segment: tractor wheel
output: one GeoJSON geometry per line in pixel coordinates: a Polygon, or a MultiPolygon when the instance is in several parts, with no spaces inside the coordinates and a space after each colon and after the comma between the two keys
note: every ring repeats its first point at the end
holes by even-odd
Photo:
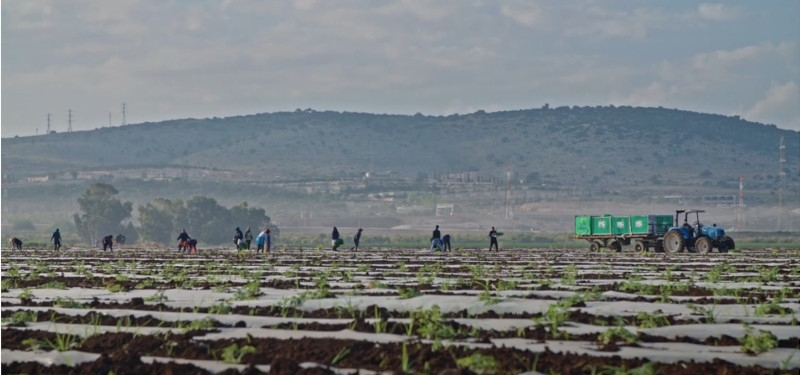
{"type": "Polygon", "coordinates": [[[620,242],[618,241],[613,241],[609,244],[608,248],[618,253],[622,251],[622,246],[620,242]]]}
{"type": "Polygon", "coordinates": [[[642,242],[636,242],[634,246],[634,251],[639,253],[645,251],[646,249],[646,248],[642,242]]]}
{"type": "Polygon", "coordinates": [[[705,254],[711,253],[712,249],[713,249],[713,245],[709,237],[702,237],[698,238],[695,242],[695,247],[694,245],[696,252],[697,252],[705,254]]]}
{"type": "Polygon", "coordinates": [[[666,252],[670,253],[674,253],[683,252],[685,249],[685,240],[682,235],[680,231],[674,229],[667,232],[664,237],[663,242],[663,247],[666,252]]]}
{"type": "Polygon", "coordinates": [[[720,241],[719,248],[719,252],[722,253],[726,253],[730,250],[735,249],[735,243],[733,239],[731,237],[727,236],[723,236],[721,240],[720,241]]]}
{"type": "Polygon", "coordinates": [[[598,252],[600,248],[600,243],[596,241],[592,241],[591,243],[590,241],[589,250],[591,252],[598,252]]]}

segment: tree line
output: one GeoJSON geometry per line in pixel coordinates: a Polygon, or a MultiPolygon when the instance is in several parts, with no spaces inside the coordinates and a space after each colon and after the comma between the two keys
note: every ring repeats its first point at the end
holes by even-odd
{"type": "Polygon", "coordinates": [[[179,199],[156,198],[144,205],[138,205],[138,226],[134,226],[132,220],[133,204],[129,202],[122,202],[115,196],[120,192],[111,185],[104,183],[93,183],[78,200],[80,212],[74,215],[75,226],[79,236],[88,243],[93,243],[98,239],[108,235],[124,234],[128,242],[142,241],[169,244],[173,242],[181,230],[185,229],[190,236],[202,243],[211,244],[222,244],[232,239],[235,227],[252,227],[256,234],[266,227],[270,227],[273,236],[279,236],[279,229],[271,223],[271,219],[263,208],[251,207],[245,202],[229,208],[220,205],[215,199],[202,196],[196,196],[186,201],[179,199]]]}

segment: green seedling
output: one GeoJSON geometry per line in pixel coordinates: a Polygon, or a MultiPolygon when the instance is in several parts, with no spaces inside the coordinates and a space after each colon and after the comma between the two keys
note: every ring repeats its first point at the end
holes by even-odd
{"type": "Polygon", "coordinates": [[[576,280],[578,275],[577,266],[573,263],[563,268],[562,273],[561,283],[564,285],[568,285],[572,286],[576,285],[576,280]]]}
{"type": "Polygon", "coordinates": [[[463,368],[477,374],[494,374],[498,373],[499,369],[498,365],[494,357],[481,354],[476,352],[469,356],[457,359],[456,363],[459,368],[463,368]]]}
{"type": "Polygon", "coordinates": [[[54,307],[69,308],[84,308],[83,304],[80,303],[74,300],[73,298],[69,297],[65,298],[57,297],[53,304],[54,307]]]}
{"type": "Polygon", "coordinates": [[[608,328],[598,336],[598,342],[603,345],[607,345],[620,339],[624,341],[628,344],[636,344],[639,340],[638,336],[629,331],[623,327],[619,326],[618,327],[608,328]]]}
{"type": "Polygon", "coordinates": [[[414,362],[410,360],[407,347],[407,343],[403,341],[401,352],[401,369],[403,373],[407,373],[411,371],[411,368],[414,362]]]}
{"type": "Polygon", "coordinates": [[[54,341],[46,339],[45,342],[49,348],[61,352],[69,350],[78,344],[79,341],[77,336],[67,333],[57,333],[54,341]]]}
{"type": "Polygon", "coordinates": [[[665,316],[659,311],[648,313],[643,311],[636,314],[636,319],[639,323],[638,327],[642,329],[653,328],[661,327],[670,325],[669,319],[665,316]]]}
{"type": "Polygon", "coordinates": [[[233,298],[236,300],[248,300],[255,299],[259,296],[263,294],[260,289],[260,283],[257,281],[251,281],[241,288],[236,291],[233,298]]]}
{"type": "Polygon", "coordinates": [[[253,346],[247,345],[240,347],[235,343],[232,344],[224,348],[221,353],[221,358],[224,363],[235,364],[240,364],[244,356],[248,354],[252,354],[256,353],[256,349],[253,346]]]}
{"type": "Polygon", "coordinates": [[[31,322],[38,322],[38,311],[19,310],[12,313],[10,317],[2,318],[3,322],[8,324],[17,325],[26,323],[31,322]]]}
{"type": "Polygon", "coordinates": [[[334,366],[350,354],[350,348],[344,348],[337,353],[331,361],[331,365],[334,366]]]}
{"type": "Polygon", "coordinates": [[[745,324],[745,336],[739,341],[742,345],[741,350],[742,352],[753,355],[758,355],[766,352],[773,348],[777,347],[778,342],[776,336],[769,331],[761,330],[757,331],[747,324],[745,324]]]}
{"type": "Polygon", "coordinates": [[[161,303],[169,301],[168,297],[165,294],[163,290],[159,291],[152,295],[144,298],[144,300],[148,302],[161,303]]]}
{"type": "Polygon", "coordinates": [[[700,315],[704,317],[706,323],[715,323],[717,318],[716,309],[716,305],[712,305],[711,307],[700,306],[692,304],[686,306],[691,309],[695,315],[700,315]]]}
{"type": "Polygon", "coordinates": [[[233,309],[232,305],[226,301],[221,301],[221,302],[208,307],[208,313],[211,314],[230,314],[233,309]]]}
{"type": "Polygon", "coordinates": [[[155,286],[155,282],[152,278],[148,278],[136,284],[134,288],[137,289],[149,289],[154,287],[155,286]]]}
{"type": "Polygon", "coordinates": [[[19,298],[21,300],[31,300],[36,297],[34,295],[28,288],[26,288],[16,297],[19,298]]]}
{"type": "Polygon", "coordinates": [[[405,287],[398,287],[398,292],[400,299],[408,299],[416,297],[421,295],[423,294],[419,291],[413,288],[405,287]]]}

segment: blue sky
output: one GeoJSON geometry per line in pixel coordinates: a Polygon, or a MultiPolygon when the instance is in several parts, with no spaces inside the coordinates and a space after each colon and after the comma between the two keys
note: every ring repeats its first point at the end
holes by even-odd
{"type": "Polygon", "coordinates": [[[302,109],[436,115],[564,105],[608,105],[659,106],[742,117],[788,129],[800,130],[800,1],[727,1],[718,3],[695,1],[477,1],[458,0],[392,1],[124,0],[28,0],[2,2],[2,136],[43,134],[49,112],[53,130],[61,132],[67,129],[67,110],[73,109],[73,130],[87,130],[122,123],[121,105],[127,103],[126,123],[248,114],[302,109]]]}

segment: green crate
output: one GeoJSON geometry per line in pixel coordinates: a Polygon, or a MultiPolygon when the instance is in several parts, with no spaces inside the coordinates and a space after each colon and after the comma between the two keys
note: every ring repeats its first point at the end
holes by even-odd
{"type": "Polygon", "coordinates": [[[611,218],[612,230],[613,234],[619,234],[617,235],[626,234],[631,234],[630,221],[630,216],[614,216],[611,218]]]}
{"type": "Polygon", "coordinates": [[[655,226],[650,224],[655,222],[651,220],[649,216],[639,215],[632,215],[629,222],[632,234],[648,234],[653,233],[651,229],[655,226]]]}
{"type": "Polygon", "coordinates": [[[575,215],[575,235],[591,235],[591,217],[587,215],[575,215]]]}
{"type": "Polygon", "coordinates": [[[591,219],[592,225],[591,227],[592,235],[607,235],[612,233],[611,216],[607,215],[605,216],[592,216],[591,219]]]}
{"type": "Polygon", "coordinates": [[[665,234],[674,224],[674,219],[672,215],[651,215],[656,217],[654,220],[655,224],[653,230],[653,234],[665,234]]]}

